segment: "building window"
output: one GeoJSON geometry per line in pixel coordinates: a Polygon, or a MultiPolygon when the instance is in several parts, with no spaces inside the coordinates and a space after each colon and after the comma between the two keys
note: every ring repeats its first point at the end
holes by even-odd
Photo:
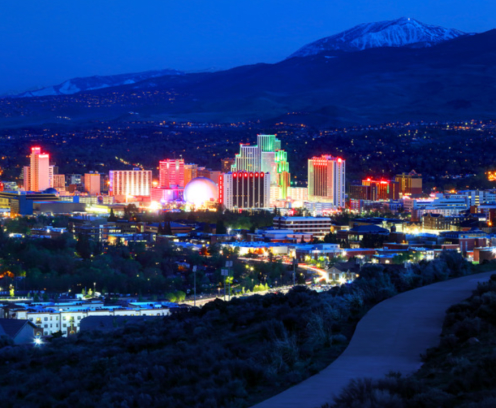
{"type": "Polygon", "coordinates": [[[47,328],[48,328],[48,324],[45,324],[44,327],[47,328]]]}
{"type": "Polygon", "coordinates": [[[43,318],[45,319],[43,320],[48,321],[48,318],[46,317],[43,318]]]}
{"type": "Polygon", "coordinates": [[[81,320],[81,316],[76,317],[79,319],[77,320],[81,320]]]}
{"type": "Polygon", "coordinates": [[[68,326],[65,324],[63,324],[63,327],[66,328],[68,326]]]}

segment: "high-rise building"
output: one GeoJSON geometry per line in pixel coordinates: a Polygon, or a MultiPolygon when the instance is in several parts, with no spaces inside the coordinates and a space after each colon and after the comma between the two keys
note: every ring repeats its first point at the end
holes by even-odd
{"type": "Polygon", "coordinates": [[[269,173],[271,182],[273,186],[277,186],[281,189],[277,195],[273,191],[272,197],[278,196],[281,199],[286,199],[290,180],[289,166],[287,158],[287,152],[281,149],[281,141],[274,135],[259,135],[257,137],[257,145],[253,146],[241,144],[240,149],[240,153],[236,155],[235,161],[231,168],[233,172],[240,171],[269,173]]]}
{"type": "Polygon", "coordinates": [[[228,209],[243,209],[266,208],[270,208],[270,174],[261,172],[232,172],[220,175],[219,182],[219,202],[228,209]]]}
{"type": "Polygon", "coordinates": [[[100,174],[95,172],[89,172],[91,173],[86,173],[84,176],[84,188],[86,192],[90,195],[100,195],[101,193],[101,183],[100,174]]]}
{"type": "Polygon", "coordinates": [[[225,158],[221,160],[221,172],[223,173],[227,173],[231,171],[231,168],[235,161],[234,158],[228,157],[230,158],[225,158]]]}
{"type": "Polygon", "coordinates": [[[235,162],[232,167],[232,171],[236,171],[261,172],[261,150],[257,145],[253,146],[244,144],[240,144],[240,153],[235,156],[235,162]]]}
{"type": "Polygon", "coordinates": [[[399,183],[399,190],[402,195],[418,196],[422,195],[422,175],[417,173],[413,169],[409,174],[403,173],[395,176],[395,181],[399,183]]]}
{"type": "Polygon", "coordinates": [[[345,208],[345,160],[328,155],[323,155],[308,160],[308,194],[310,202],[311,201],[332,203],[335,207],[345,208]]]}
{"type": "Polygon", "coordinates": [[[184,185],[186,185],[193,179],[197,177],[198,167],[196,164],[185,164],[184,167],[184,185]]]}
{"type": "Polygon", "coordinates": [[[58,192],[65,191],[66,186],[65,183],[65,175],[61,174],[54,174],[53,177],[53,188],[55,188],[58,192]]]}
{"type": "Polygon", "coordinates": [[[53,186],[53,166],[50,166],[49,161],[49,155],[41,152],[41,147],[34,147],[31,149],[30,162],[30,166],[26,166],[23,168],[24,188],[27,191],[43,191],[53,186]]]}
{"type": "Polygon", "coordinates": [[[134,169],[132,170],[125,170],[109,171],[109,194],[115,196],[150,196],[152,184],[152,170],[147,170],[134,169]]]}
{"type": "Polygon", "coordinates": [[[184,159],[167,159],[159,162],[159,188],[183,188],[185,185],[185,176],[184,172],[185,168],[184,159]]]}
{"type": "Polygon", "coordinates": [[[352,185],[350,186],[349,199],[358,199],[374,201],[387,200],[399,200],[399,183],[395,181],[385,180],[375,180],[368,178],[362,181],[362,186],[352,185]]]}
{"type": "Polygon", "coordinates": [[[68,184],[78,185],[82,184],[82,182],[83,176],[80,174],[72,174],[68,177],[70,178],[70,183],[68,184]]]}

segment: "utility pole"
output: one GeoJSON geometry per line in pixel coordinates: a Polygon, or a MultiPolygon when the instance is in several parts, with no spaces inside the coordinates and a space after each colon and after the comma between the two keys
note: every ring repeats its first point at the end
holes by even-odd
{"type": "Polygon", "coordinates": [[[227,277],[229,273],[228,269],[222,269],[221,272],[222,276],[224,276],[224,301],[226,301],[226,277],[227,277]]]}
{"type": "Polygon", "coordinates": [[[195,264],[192,269],[194,276],[194,305],[196,308],[196,277],[197,267],[195,264]]]}
{"type": "MultiPolygon", "coordinates": [[[[226,261],[226,267],[228,271],[228,275],[230,278],[230,267],[231,269],[233,265],[233,261],[226,261]]],[[[231,282],[229,279],[229,300],[231,300],[231,282]]]]}
{"type": "Polygon", "coordinates": [[[296,270],[298,263],[296,258],[293,258],[293,262],[292,260],[293,266],[293,286],[297,285],[296,284],[296,270]]]}

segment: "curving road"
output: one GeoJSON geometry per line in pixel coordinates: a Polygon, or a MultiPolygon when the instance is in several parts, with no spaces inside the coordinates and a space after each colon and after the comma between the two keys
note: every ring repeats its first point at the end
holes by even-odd
{"type": "Polygon", "coordinates": [[[340,357],[319,373],[277,395],[254,406],[254,408],[318,408],[326,402],[331,402],[334,395],[338,394],[352,379],[362,377],[381,378],[390,371],[396,371],[405,374],[412,373],[421,367],[420,353],[438,344],[446,311],[451,306],[469,297],[479,281],[487,281],[493,272],[486,272],[434,284],[406,292],[384,301],[372,308],[360,321],[349,345],[340,357]]]}

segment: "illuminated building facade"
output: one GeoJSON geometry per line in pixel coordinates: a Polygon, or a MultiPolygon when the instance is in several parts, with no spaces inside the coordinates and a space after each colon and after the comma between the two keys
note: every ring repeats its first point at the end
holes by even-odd
{"type": "Polygon", "coordinates": [[[84,176],[84,188],[87,193],[91,195],[100,195],[101,193],[101,182],[100,173],[91,172],[90,173],[86,173],[84,176]]]}
{"type": "Polygon", "coordinates": [[[290,187],[288,190],[288,195],[292,200],[301,202],[308,201],[308,188],[306,187],[290,187]]]}
{"type": "Polygon", "coordinates": [[[109,171],[109,194],[113,196],[150,196],[152,185],[152,171],[146,170],[135,169],[133,170],[125,170],[109,171]]]}
{"type": "Polygon", "coordinates": [[[286,199],[288,196],[288,189],[290,185],[290,181],[289,164],[287,158],[287,152],[281,149],[281,141],[274,135],[263,135],[259,134],[257,137],[257,145],[253,146],[241,144],[240,149],[240,153],[236,155],[235,161],[231,168],[232,172],[240,171],[269,173],[271,182],[273,186],[277,186],[280,190],[278,194],[273,193],[271,197],[280,197],[277,199],[286,199]]]}
{"type": "Polygon", "coordinates": [[[270,208],[270,174],[261,172],[248,172],[240,171],[238,172],[232,172],[221,175],[219,181],[219,203],[223,205],[226,209],[245,209],[266,208],[270,208]]]}
{"type": "Polygon", "coordinates": [[[232,171],[236,171],[261,172],[261,150],[257,145],[253,146],[241,144],[240,147],[240,153],[236,155],[234,164],[232,167],[232,171]]]}
{"type": "Polygon", "coordinates": [[[195,164],[185,164],[184,167],[184,185],[186,185],[193,179],[197,177],[198,177],[198,166],[195,164]]]}
{"type": "Polygon", "coordinates": [[[333,203],[334,207],[345,208],[345,171],[346,165],[345,160],[328,155],[323,155],[308,160],[308,195],[310,201],[333,203]]]}
{"type": "Polygon", "coordinates": [[[164,188],[184,188],[185,184],[185,176],[184,172],[185,168],[184,159],[167,159],[159,162],[159,187],[164,188]]]}
{"type": "Polygon", "coordinates": [[[223,173],[227,173],[231,171],[231,168],[235,161],[234,158],[228,157],[230,158],[225,158],[221,160],[221,172],[223,173]]]}
{"type": "Polygon", "coordinates": [[[27,191],[43,191],[53,186],[53,166],[50,166],[49,161],[49,155],[45,153],[41,153],[41,147],[34,147],[31,149],[30,162],[30,166],[26,166],[23,168],[24,188],[27,191]]]}
{"type": "Polygon", "coordinates": [[[60,192],[65,191],[65,186],[66,188],[65,181],[65,175],[61,174],[54,174],[53,177],[53,188],[60,192]]]}
{"type": "Polygon", "coordinates": [[[349,198],[353,199],[374,201],[399,200],[399,183],[395,181],[385,180],[375,180],[368,178],[362,181],[362,185],[350,185],[349,198]]]}
{"type": "Polygon", "coordinates": [[[405,195],[418,196],[422,195],[422,175],[417,173],[413,169],[409,174],[403,173],[395,176],[395,181],[399,183],[399,189],[400,193],[404,196],[405,195]]]}

